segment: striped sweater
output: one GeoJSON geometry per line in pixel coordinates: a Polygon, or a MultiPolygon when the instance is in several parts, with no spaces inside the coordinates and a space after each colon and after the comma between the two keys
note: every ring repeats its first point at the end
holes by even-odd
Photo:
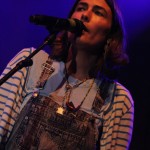
{"type": "MultiPolygon", "coordinates": [[[[17,72],[0,87],[0,142],[3,143],[8,139],[12,130],[17,117],[19,113],[22,108],[26,103],[31,95],[40,76],[42,69],[41,65],[47,60],[48,54],[41,50],[37,55],[33,57],[33,66],[31,67],[24,68],[17,72]]],[[[131,141],[133,127],[134,109],[134,104],[130,92],[123,86],[116,81],[116,88],[114,93],[114,97],[111,109],[107,110],[110,105],[110,100],[102,107],[102,112],[106,112],[108,113],[102,113],[102,117],[104,121],[103,126],[103,132],[101,137],[100,144],[101,150],[124,150],[128,149],[131,141]]],[[[29,49],[24,49],[17,54],[8,64],[6,68],[1,76],[2,77],[14,67],[16,63],[25,58],[35,49],[31,48],[29,49]]],[[[55,78],[55,75],[53,75],[51,81],[55,86],[50,87],[43,92],[45,95],[51,91],[57,88],[61,80],[62,79],[55,78]]],[[[59,69],[54,74],[63,74],[63,70],[62,68],[63,64],[62,62],[54,67],[59,69]]]]}

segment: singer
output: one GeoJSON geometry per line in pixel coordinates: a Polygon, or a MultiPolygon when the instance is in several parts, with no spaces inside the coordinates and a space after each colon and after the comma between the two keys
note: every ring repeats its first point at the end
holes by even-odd
{"type": "MultiPolygon", "coordinates": [[[[20,70],[5,82],[0,88],[0,149],[13,150],[18,150],[22,149],[29,150],[37,149],[42,150],[117,150],[128,150],[131,142],[134,116],[134,103],[131,95],[127,88],[117,81],[118,74],[117,73],[120,67],[127,64],[129,60],[125,50],[125,37],[121,14],[115,0],[77,0],[74,5],[70,13],[68,18],[81,21],[87,30],[82,29],[80,35],[66,30],[60,30],[51,46],[52,51],[49,55],[43,50],[33,57],[33,65],[20,70]]],[[[26,57],[36,49],[31,48],[24,49],[9,62],[1,77],[3,76],[15,66],[17,62],[26,57]]],[[[74,28],[76,29],[79,27],[75,25],[74,28]]]]}

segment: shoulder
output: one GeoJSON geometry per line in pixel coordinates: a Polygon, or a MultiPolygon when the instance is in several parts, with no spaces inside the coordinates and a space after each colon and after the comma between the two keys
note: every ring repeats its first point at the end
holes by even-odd
{"type": "Polygon", "coordinates": [[[24,59],[30,55],[34,50],[34,48],[25,48],[21,50],[10,60],[9,65],[12,67],[20,61],[24,59]]]}
{"type": "Polygon", "coordinates": [[[50,60],[47,58],[49,58],[49,54],[47,53],[43,50],[39,51],[32,59],[33,61],[33,65],[29,68],[28,75],[26,79],[26,88],[29,89],[34,89],[37,83],[41,77],[42,73],[44,69],[50,69],[49,67],[51,66],[54,70],[54,72],[48,77],[48,81],[45,83],[49,83],[44,85],[46,86],[47,84],[49,89],[50,88],[49,86],[51,82],[51,80],[56,83],[59,78],[59,77],[63,76],[64,67],[64,63],[62,62],[60,62],[53,60],[50,58],[52,61],[52,66],[46,61],[50,60]]]}
{"type": "MultiPolygon", "coordinates": [[[[22,82],[22,80],[27,81],[27,79],[31,77],[33,78],[37,76],[38,78],[38,73],[40,76],[41,71],[41,67],[42,63],[44,63],[47,59],[49,55],[44,50],[40,50],[37,54],[32,57],[33,63],[33,65],[29,67],[25,67],[20,70],[19,70],[10,78],[18,80],[20,82],[22,82]]],[[[2,77],[12,70],[14,68],[15,68],[18,63],[26,58],[37,49],[34,48],[32,47],[28,48],[25,48],[19,51],[10,61],[7,65],[1,76],[2,77]]],[[[12,83],[16,81],[10,79],[7,83],[11,81],[12,83]]]]}
{"type": "MultiPolygon", "coordinates": [[[[14,66],[19,62],[29,56],[32,52],[36,50],[34,47],[30,47],[32,48],[25,48],[20,51],[13,57],[9,63],[10,67],[14,68],[12,67],[14,66]]],[[[48,57],[48,55],[44,50],[40,50],[42,51],[38,51],[40,52],[36,54],[32,59],[34,60],[38,59],[39,61],[45,59],[45,57],[48,57]]]]}

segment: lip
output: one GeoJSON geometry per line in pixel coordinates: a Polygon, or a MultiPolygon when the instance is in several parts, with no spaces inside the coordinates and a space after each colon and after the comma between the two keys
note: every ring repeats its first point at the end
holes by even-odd
{"type": "Polygon", "coordinates": [[[82,33],[82,34],[89,33],[87,31],[83,30],[82,33]]]}
{"type": "Polygon", "coordinates": [[[89,32],[89,30],[85,24],[83,24],[84,26],[83,31],[88,32],[89,32]]]}
{"type": "Polygon", "coordinates": [[[85,28],[83,29],[85,32],[89,32],[89,30],[85,25],[85,28]]]}

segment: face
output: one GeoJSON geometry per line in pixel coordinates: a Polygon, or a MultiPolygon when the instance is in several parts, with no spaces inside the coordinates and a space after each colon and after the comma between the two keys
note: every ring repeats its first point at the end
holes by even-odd
{"type": "Polygon", "coordinates": [[[82,49],[86,49],[84,48],[94,51],[98,50],[103,46],[109,32],[111,28],[112,20],[112,14],[111,10],[105,0],[80,0],[77,5],[71,17],[71,18],[75,18],[81,20],[87,28],[88,30],[88,32],[83,31],[82,35],[81,36],[76,38],[75,43],[76,41],[76,45],[82,49]]]}

